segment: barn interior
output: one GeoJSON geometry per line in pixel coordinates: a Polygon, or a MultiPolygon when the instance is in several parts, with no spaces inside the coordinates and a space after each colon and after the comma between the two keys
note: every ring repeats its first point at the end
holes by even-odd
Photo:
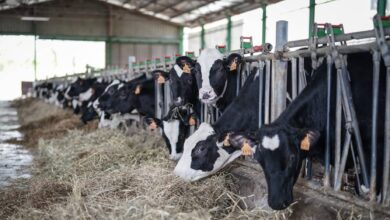
{"type": "MultiPolygon", "coordinates": [[[[0,101],[0,130],[0,219],[318,219],[390,219],[390,82],[388,53],[390,29],[390,3],[385,0],[365,0],[358,3],[352,0],[206,0],[194,1],[172,0],[0,0],[0,101]],[[183,57],[194,63],[187,72],[187,66],[182,67],[181,74],[192,73],[201,62],[196,60],[207,47],[217,51],[226,64],[231,54],[238,54],[240,58],[224,67],[228,71],[236,71],[234,94],[238,97],[254,70],[259,75],[258,104],[256,123],[259,129],[277,119],[310,83],[312,72],[307,70],[328,63],[327,70],[337,83],[328,85],[340,93],[327,93],[327,97],[338,97],[336,107],[326,102],[327,120],[335,112],[322,135],[328,137],[331,132],[336,133],[319,159],[306,159],[302,161],[298,179],[294,186],[294,201],[280,211],[269,205],[269,183],[262,166],[253,155],[244,154],[221,166],[221,170],[215,168],[202,179],[195,181],[185,180],[175,172],[178,162],[172,152],[171,137],[175,132],[168,133],[162,124],[167,117],[181,116],[179,105],[175,104],[173,86],[177,83],[171,75],[183,57]],[[352,61],[345,62],[351,54],[370,52],[370,70],[370,101],[370,143],[362,142],[358,123],[366,123],[354,109],[354,82],[341,76],[347,75],[352,61]],[[130,114],[101,110],[97,101],[117,82],[117,89],[130,87],[128,94],[138,94],[141,87],[131,87],[133,81],[144,75],[153,82],[152,103],[145,99],[138,101],[152,107],[153,114],[143,113],[142,105],[130,114]],[[87,101],[80,96],[69,95],[75,84],[86,85],[90,79],[106,84],[100,97],[87,101]],[[86,122],[83,118],[89,107],[96,113],[94,120],[86,122]],[[106,125],[102,124],[106,118],[111,121],[106,125]],[[63,101],[58,101],[61,93],[63,101]]],[[[195,79],[200,112],[186,125],[185,139],[196,133],[202,123],[216,124],[224,113],[216,104],[203,102],[200,96],[202,81],[195,79]]],[[[221,98],[230,88],[227,80],[222,89],[221,98]]],[[[91,86],[90,100],[98,89],[91,86]]],[[[184,159],[185,150],[181,149],[180,160],[184,159]]],[[[233,100],[245,99],[241,96],[233,100]]]]}

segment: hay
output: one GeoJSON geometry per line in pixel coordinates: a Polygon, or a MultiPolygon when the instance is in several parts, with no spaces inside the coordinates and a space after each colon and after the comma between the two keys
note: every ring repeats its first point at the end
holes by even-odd
{"type": "MultiPolygon", "coordinates": [[[[260,219],[285,219],[289,213],[257,209],[251,211],[243,210],[237,205],[244,201],[236,194],[238,190],[233,176],[225,172],[220,173],[198,182],[190,183],[174,176],[172,171],[176,163],[168,159],[168,151],[159,134],[130,127],[128,134],[114,130],[73,129],[67,111],[62,115],[53,115],[35,120],[30,119],[28,115],[22,116],[28,123],[23,125],[22,132],[31,132],[31,138],[39,139],[35,159],[32,178],[22,183],[0,190],[0,219],[8,218],[13,219],[260,219]],[[49,130],[55,130],[62,135],[48,135],[49,130]]],[[[32,101],[25,106],[19,106],[20,109],[34,108],[38,105],[46,106],[46,103],[32,101]]]]}

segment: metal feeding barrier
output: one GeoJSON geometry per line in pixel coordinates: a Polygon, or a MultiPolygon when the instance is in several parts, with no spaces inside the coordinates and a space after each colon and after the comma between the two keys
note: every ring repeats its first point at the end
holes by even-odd
{"type": "MultiPolygon", "coordinates": [[[[287,35],[288,25],[287,21],[278,21],[276,25],[276,37],[275,52],[271,53],[272,45],[253,46],[252,37],[240,37],[241,49],[233,51],[227,51],[224,45],[215,46],[226,58],[229,54],[236,53],[242,54],[243,62],[238,65],[237,88],[237,95],[251,70],[251,65],[256,64],[259,77],[259,127],[276,119],[284,110],[288,102],[296,98],[306,86],[306,79],[312,74],[305,71],[305,62],[310,61],[313,70],[323,62],[327,63],[327,80],[326,135],[323,184],[328,189],[340,192],[343,181],[343,177],[348,157],[352,158],[358,189],[362,195],[369,193],[371,204],[378,200],[384,205],[388,205],[390,201],[389,191],[390,155],[390,49],[386,37],[390,36],[390,17],[384,17],[374,16],[374,30],[351,33],[345,34],[343,25],[321,24],[314,24],[313,31],[308,39],[287,42],[287,35]],[[348,68],[346,61],[348,54],[368,51],[372,52],[373,66],[373,90],[372,121],[370,163],[367,162],[368,155],[363,151],[363,145],[351,90],[348,68]],[[377,145],[376,141],[377,133],[380,63],[382,59],[386,67],[386,85],[384,157],[381,188],[377,190],[377,145]],[[330,127],[331,97],[332,77],[336,77],[336,88],[335,127],[330,127]],[[349,40],[371,39],[372,42],[353,45],[346,45],[349,40]],[[335,130],[335,140],[333,144],[330,139],[330,130],[335,130]],[[334,160],[331,164],[331,149],[334,149],[334,160]],[[298,47],[306,47],[299,50],[291,51],[287,50],[298,47]],[[287,71],[290,66],[291,71],[287,71]]],[[[126,80],[142,73],[150,74],[152,71],[159,70],[167,72],[173,67],[176,59],[180,54],[173,56],[167,56],[144,62],[133,63],[128,69],[121,71],[113,69],[109,70],[91,71],[87,74],[53,78],[52,80],[68,79],[80,76],[94,76],[99,75],[106,79],[121,77],[126,80]]],[[[163,80],[155,76],[156,108],[156,117],[161,119],[168,113],[172,100],[170,85],[170,80],[163,80]]],[[[214,123],[220,115],[217,109],[211,105],[202,104],[201,109],[200,122],[214,123]]],[[[304,160],[302,175],[308,179],[312,179],[312,160],[304,160]]],[[[187,56],[196,59],[193,52],[187,52],[187,56]]]]}

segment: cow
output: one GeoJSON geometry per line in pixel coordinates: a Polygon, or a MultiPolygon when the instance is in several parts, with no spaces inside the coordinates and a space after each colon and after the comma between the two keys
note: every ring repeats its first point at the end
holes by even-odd
{"type": "Polygon", "coordinates": [[[72,82],[65,92],[64,97],[69,101],[71,101],[73,110],[76,115],[80,112],[80,108],[82,104],[82,102],[87,100],[91,97],[93,92],[91,88],[93,84],[97,79],[98,78],[91,78],[83,79],[79,77],[73,82],[72,82]]]}
{"type": "Polygon", "coordinates": [[[216,106],[220,112],[223,112],[236,96],[237,86],[237,77],[239,77],[238,68],[239,64],[243,61],[241,55],[234,53],[230,54],[226,59],[217,49],[211,48],[207,48],[202,50],[197,60],[197,63],[195,67],[195,75],[199,91],[199,97],[200,101],[206,104],[212,104],[216,106]]]}
{"type": "MultiPolygon", "coordinates": [[[[255,132],[234,132],[229,136],[234,140],[230,144],[232,149],[239,150],[245,144],[256,149],[253,157],[260,163],[264,171],[268,187],[268,202],[271,208],[278,210],[285,209],[293,202],[293,187],[300,172],[302,160],[308,157],[318,158],[322,162],[325,146],[326,107],[327,109],[326,65],[322,64],[315,72],[312,80],[308,85],[275,121],[262,127],[255,132]]],[[[370,162],[369,152],[370,152],[372,117],[372,56],[367,51],[353,54],[349,54],[347,59],[349,75],[351,82],[351,89],[363,145],[363,149],[366,153],[366,161],[370,162]]],[[[384,118],[385,94],[385,68],[382,62],[380,69],[380,79],[378,103],[378,118],[384,118]]],[[[377,167],[380,174],[383,166],[384,121],[378,123],[377,143],[378,149],[377,167]]],[[[332,77],[331,102],[331,121],[330,128],[334,128],[335,106],[335,77],[332,77]]],[[[330,143],[334,143],[335,139],[334,129],[330,129],[330,143]]],[[[381,182],[381,176],[378,176],[377,184],[381,182]]],[[[335,149],[331,148],[332,157],[335,149]]]]}
{"type": "Polygon", "coordinates": [[[216,172],[241,155],[241,152],[233,151],[229,148],[224,148],[222,144],[224,139],[229,132],[238,131],[252,131],[258,129],[259,92],[259,72],[254,68],[248,78],[238,95],[221,116],[214,124],[202,123],[196,131],[185,140],[183,154],[173,172],[178,176],[189,181],[194,181],[210,175],[216,172]]]}
{"type": "Polygon", "coordinates": [[[93,105],[94,102],[101,96],[108,85],[107,83],[103,82],[96,81],[92,86],[91,88],[93,92],[92,96],[85,102],[87,102],[87,106],[85,108],[82,112],[81,121],[85,124],[89,121],[90,121],[98,117],[99,116],[93,105]]]}

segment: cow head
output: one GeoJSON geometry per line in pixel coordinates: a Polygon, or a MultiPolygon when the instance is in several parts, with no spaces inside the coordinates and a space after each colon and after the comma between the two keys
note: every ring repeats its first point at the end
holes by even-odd
{"type": "Polygon", "coordinates": [[[220,98],[222,97],[225,91],[229,74],[236,74],[238,69],[238,65],[240,64],[242,59],[239,54],[230,54],[228,58],[223,58],[223,55],[216,49],[208,48],[203,50],[197,60],[197,63],[195,67],[196,78],[199,89],[199,98],[202,102],[207,104],[214,103],[220,98]]]}
{"type": "Polygon", "coordinates": [[[188,135],[190,126],[195,124],[197,119],[195,115],[190,108],[187,108],[187,106],[180,106],[178,107],[171,108],[166,117],[161,120],[156,118],[146,118],[145,121],[148,126],[149,130],[154,130],[159,126],[162,130],[162,135],[167,146],[170,154],[169,158],[173,160],[177,160],[181,157],[183,150],[184,141],[188,135]]]}
{"type": "MultiPolygon", "coordinates": [[[[231,138],[246,140],[251,146],[257,148],[254,157],[262,167],[265,175],[268,187],[268,202],[270,207],[277,210],[286,209],[293,201],[293,187],[300,172],[302,161],[307,155],[309,149],[315,145],[320,135],[318,131],[307,129],[300,129],[278,124],[264,125],[256,134],[241,133],[231,134],[231,138]]],[[[235,148],[243,148],[243,141],[239,142],[232,142],[235,148]]]]}
{"type": "Polygon", "coordinates": [[[98,115],[94,107],[93,106],[93,102],[90,102],[87,107],[83,113],[81,117],[81,121],[85,124],[89,121],[91,121],[98,118],[98,115]]]}
{"type": "Polygon", "coordinates": [[[66,97],[69,99],[78,97],[80,93],[86,92],[89,89],[90,85],[89,80],[83,79],[79,77],[74,81],[72,82],[65,93],[65,97],[66,97]]]}
{"type": "Polygon", "coordinates": [[[190,137],[185,140],[183,154],[173,172],[178,176],[188,181],[195,181],[213,174],[215,173],[240,156],[242,152],[231,147],[225,140],[229,133],[217,134],[211,125],[207,123],[202,123],[199,127],[190,137]]]}
{"type": "Polygon", "coordinates": [[[169,75],[171,82],[171,87],[173,102],[173,106],[179,106],[190,102],[193,103],[193,99],[197,99],[198,94],[195,76],[195,61],[190,58],[186,56],[182,56],[177,58],[174,67],[170,70],[169,75]]]}
{"type": "Polygon", "coordinates": [[[105,111],[111,106],[111,102],[117,91],[119,84],[124,83],[119,80],[113,80],[111,84],[107,86],[103,93],[95,102],[95,104],[99,110],[104,111],[105,111]]]}

